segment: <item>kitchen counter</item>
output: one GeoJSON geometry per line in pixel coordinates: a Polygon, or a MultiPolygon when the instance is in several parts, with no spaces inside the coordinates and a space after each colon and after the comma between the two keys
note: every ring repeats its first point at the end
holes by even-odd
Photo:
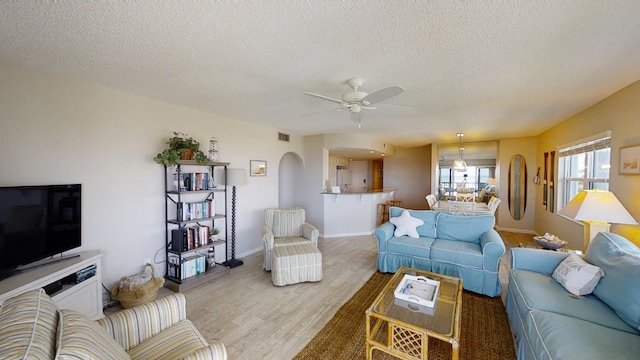
{"type": "Polygon", "coordinates": [[[394,192],[398,189],[392,188],[383,188],[382,190],[378,190],[359,192],[342,192],[338,193],[326,192],[322,192],[322,194],[329,195],[349,195],[370,194],[374,194],[389,193],[394,192]]]}
{"type": "Polygon", "coordinates": [[[378,204],[383,203],[389,200],[393,200],[396,188],[385,188],[378,191],[359,192],[333,193],[323,192],[324,204],[324,215],[325,223],[323,237],[358,236],[372,234],[377,226],[378,212],[378,204]]]}

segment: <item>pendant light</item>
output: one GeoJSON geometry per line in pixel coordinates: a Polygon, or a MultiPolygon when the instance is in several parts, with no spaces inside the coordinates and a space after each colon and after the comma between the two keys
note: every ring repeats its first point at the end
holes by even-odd
{"type": "Polygon", "coordinates": [[[453,164],[453,168],[456,170],[461,171],[466,171],[467,163],[463,160],[463,156],[462,156],[464,148],[462,146],[462,138],[464,135],[464,133],[457,133],[457,135],[459,139],[459,158],[458,160],[454,160],[453,164]]]}

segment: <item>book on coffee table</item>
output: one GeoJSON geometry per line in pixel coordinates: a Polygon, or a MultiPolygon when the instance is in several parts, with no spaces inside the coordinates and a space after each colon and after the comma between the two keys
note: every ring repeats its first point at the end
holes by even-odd
{"type": "Polygon", "coordinates": [[[440,284],[439,281],[422,276],[416,276],[405,274],[394,292],[396,299],[400,299],[420,305],[430,307],[434,307],[436,303],[440,284]]]}

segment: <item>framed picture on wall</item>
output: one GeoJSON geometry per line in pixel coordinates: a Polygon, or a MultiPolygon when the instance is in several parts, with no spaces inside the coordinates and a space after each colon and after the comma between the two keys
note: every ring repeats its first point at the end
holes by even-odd
{"type": "Polygon", "coordinates": [[[267,172],[267,162],[262,160],[250,160],[250,176],[266,176],[267,172]]]}
{"type": "Polygon", "coordinates": [[[636,145],[634,146],[620,147],[619,166],[619,174],[624,175],[640,175],[640,145],[636,145]]]}

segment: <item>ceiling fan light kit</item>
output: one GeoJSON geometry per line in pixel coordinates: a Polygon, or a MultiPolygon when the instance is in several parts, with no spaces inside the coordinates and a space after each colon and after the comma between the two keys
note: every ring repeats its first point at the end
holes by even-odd
{"type": "Polygon", "coordinates": [[[359,89],[364,83],[364,79],[355,77],[347,80],[347,84],[354,90],[341,95],[341,99],[337,99],[322,95],[308,92],[304,94],[340,104],[344,107],[328,111],[341,111],[345,108],[349,109],[350,113],[350,118],[357,123],[359,128],[361,127],[361,114],[362,110],[375,110],[378,103],[398,95],[405,90],[399,86],[393,86],[376,91],[370,94],[359,89]]]}

